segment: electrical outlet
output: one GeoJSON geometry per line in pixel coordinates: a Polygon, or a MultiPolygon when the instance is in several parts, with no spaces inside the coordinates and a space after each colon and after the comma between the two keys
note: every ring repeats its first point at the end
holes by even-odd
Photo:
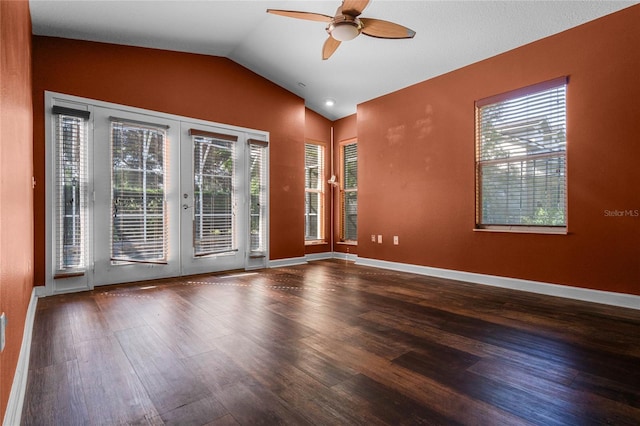
{"type": "Polygon", "coordinates": [[[373,233],[371,236],[371,241],[374,242],[376,241],[376,237],[373,233]]]}
{"type": "Polygon", "coordinates": [[[0,351],[1,353],[4,349],[5,345],[6,323],[6,316],[4,312],[0,315],[0,351]]]}
{"type": "Polygon", "coordinates": [[[378,235],[378,244],[382,244],[382,235],[378,235]]]}
{"type": "Polygon", "coordinates": [[[393,239],[393,243],[394,245],[398,245],[399,243],[399,238],[398,236],[394,236],[393,239]]]}

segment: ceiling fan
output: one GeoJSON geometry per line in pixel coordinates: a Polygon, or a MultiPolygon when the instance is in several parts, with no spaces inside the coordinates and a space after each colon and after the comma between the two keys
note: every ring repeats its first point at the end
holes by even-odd
{"type": "Polygon", "coordinates": [[[383,20],[370,18],[358,18],[371,0],[344,0],[337,10],[335,16],[331,16],[310,12],[267,9],[268,13],[294,18],[328,23],[326,30],[329,36],[325,42],[322,51],[322,57],[324,61],[333,54],[343,41],[350,41],[362,33],[368,36],[379,38],[392,39],[413,38],[416,32],[399,24],[383,20]]]}

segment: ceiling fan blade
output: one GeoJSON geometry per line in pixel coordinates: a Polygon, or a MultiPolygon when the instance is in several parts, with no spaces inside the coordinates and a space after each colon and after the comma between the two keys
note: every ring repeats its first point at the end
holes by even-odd
{"type": "Polygon", "coordinates": [[[327,15],[316,13],[311,12],[291,11],[285,10],[267,9],[267,13],[293,18],[301,19],[306,20],[324,22],[330,22],[332,19],[332,17],[327,15]]]}
{"type": "Polygon", "coordinates": [[[325,42],[323,46],[322,55],[323,60],[327,59],[334,53],[341,43],[340,41],[334,39],[333,37],[329,36],[327,40],[325,42]]]}
{"type": "Polygon", "coordinates": [[[391,39],[412,38],[416,35],[415,31],[401,25],[391,22],[378,19],[364,18],[359,18],[363,25],[362,33],[369,36],[373,37],[391,39]]]}
{"type": "Polygon", "coordinates": [[[355,17],[359,16],[368,5],[370,0],[344,0],[341,7],[342,13],[355,17]]]}

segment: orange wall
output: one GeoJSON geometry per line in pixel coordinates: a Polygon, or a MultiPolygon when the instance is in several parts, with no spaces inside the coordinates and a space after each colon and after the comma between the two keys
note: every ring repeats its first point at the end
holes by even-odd
{"type": "Polygon", "coordinates": [[[302,99],[231,61],[225,58],[168,51],[37,36],[33,38],[34,94],[34,161],[36,177],[40,183],[35,194],[35,235],[36,285],[44,284],[45,247],[44,202],[45,198],[44,177],[44,91],[48,90],[211,121],[262,130],[270,132],[270,259],[299,257],[304,255],[304,180],[304,166],[305,107],[302,99]]]}
{"type": "MultiPolygon", "coordinates": [[[[339,182],[342,182],[342,173],[340,169],[340,143],[357,137],[357,114],[352,115],[339,119],[333,123],[334,129],[334,161],[335,173],[339,182]]],[[[340,240],[339,218],[340,212],[339,198],[340,194],[338,189],[334,190],[334,213],[335,217],[334,236],[336,242],[340,240]]],[[[350,244],[334,243],[334,252],[336,252],[358,255],[358,246],[350,244]]]]}
{"type": "MultiPolygon", "coordinates": [[[[314,111],[306,109],[305,120],[305,141],[320,143],[324,144],[326,153],[325,182],[325,190],[329,194],[330,188],[326,182],[330,177],[330,162],[329,157],[331,137],[331,130],[332,122],[314,111]]],[[[322,244],[305,245],[305,254],[320,253],[331,252],[331,237],[330,200],[327,196],[325,199],[324,212],[325,222],[324,226],[326,243],[322,244]]]]}
{"type": "Polygon", "coordinates": [[[28,1],[0,1],[0,26],[1,30],[0,45],[1,58],[0,73],[1,92],[0,105],[0,312],[4,312],[7,318],[6,347],[0,355],[0,420],[4,417],[20,351],[27,310],[32,292],[33,278],[33,236],[32,146],[31,57],[31,25],[28,1]]]}
{"type": "Polygon", "coordinates": [[[357,115],[357,133],[359,145],[359,257],[370,258],[640,295],[640,216],[608,217],[604,210],[640,210],[640,48],[640,6],[633,6],[620,12],[450,73],[359,105],[357,115]],[[569,75],[568,95],[568,235],[538,235],[474,232],[474,100],[565,75],[569,75]],[[370,242],[370,234],[384,234],[383,245],[370,242]],[[392,235],[399,235],[400,245],[392,245],[392,235]]]}

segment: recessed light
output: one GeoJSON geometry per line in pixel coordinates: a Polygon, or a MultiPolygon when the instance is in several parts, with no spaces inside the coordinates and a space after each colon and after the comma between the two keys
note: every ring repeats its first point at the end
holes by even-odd
{"type": "Polygon", "coordinates": [[[331,107],[335,105],[336,101],[334,99],[328,98],[325,101],[325,106],[331,107]]]}

